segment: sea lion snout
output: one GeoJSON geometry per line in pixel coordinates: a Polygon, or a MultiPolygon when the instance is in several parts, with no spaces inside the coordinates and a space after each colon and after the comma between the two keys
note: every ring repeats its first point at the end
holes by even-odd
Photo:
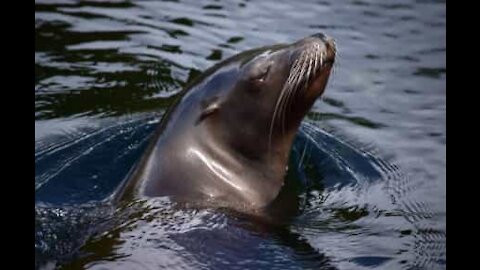
{"type": "Polygon", "coordinates": [[[327,45],[331,47],[335,47],[335,40],[331,37],[325,34],[321,33],[319,33],[311,35],[311,37],[320,39],[321,40],[327,44],[327,45]]]}
{"type": "Polygon", "coordinates": [[[334,39],[322,33],[319,33],[306,37],[300,40],[293,44],[295,51],[292,55],[291,62],[294,63],[296,59],[300,58],[303,56],[307,56],[314,59],[318,57],[322,57],[322,64],[333,64],[335,60],[336,52],[336,44],[334,39]]]}
{"type": "Polygon", "coordinates": [[[291,52],[290,61],[290,68],[289,75],[285,84],[294,90],[295,96],[303,101],[296,103],[301,105],[297,106],[299,119],[303,118],[304,114],[314,101],[317,98],[323,93],[336,57],[336,45],[334,39],[322,33],[318,33],[304,38],[292,44],[290,48],[291,52]]]}

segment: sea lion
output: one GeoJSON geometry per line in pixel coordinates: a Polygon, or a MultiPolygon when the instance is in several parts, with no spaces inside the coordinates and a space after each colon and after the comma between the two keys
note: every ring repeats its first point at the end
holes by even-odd
{"type": "Polygon", "coordinates": [[[129,198],[167,196],[178,202],[189,203],[208,203],[243,211],[255,211],[265,208],[275,199],[283,185],[290,151],[296,133],[303,118],[316,100],[324,91],[335,60],[336,48],[334,40],[323,34],[315,34],[293,43],[270,46],[244,52],[230,58],[209,69],[195,81],[187,86],[177,101],[164,116],[143,157],[119,193],[121,199],[129,198]]]}

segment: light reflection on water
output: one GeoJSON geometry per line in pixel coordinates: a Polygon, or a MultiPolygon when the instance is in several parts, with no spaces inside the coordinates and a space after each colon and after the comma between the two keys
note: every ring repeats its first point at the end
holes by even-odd
{"type": "Polygon", "coordinates": [[[86,241],[83,236],[94,235],[74,260],[66,259],[64,269],[80,266],[97,270],[102,267],[127,269],[164,267],[173,268],[282,268],[399,269],[416,267],[420,269],[445,268],[446,255],[445,204],[446,117],[445,3],[441,1],[303,1],[299,2],[283,1],[54,1],[36,1],[35,28],[35,126],[37,227],[36,232],[36,248],[39,264],[69,255],[86,241]],[[137,211],[121,211],[110,217],[104,207],[83,205],[100,201],[112,192],[138,158],[162,113],[185,83],[213,64],[238,52],[260,46],[292,41],[319,31],[325,32],[336,39],[339,51],[337,64],[324,97],[316,103],[306,122],[313,123],[313,127],[305,124],[295,144],[288,178],[299,197],[295,205],[296,217],[281,226],[270,227],[237,216],[211,210],[179,210],[165,202],[148,202],[137,211]]]}

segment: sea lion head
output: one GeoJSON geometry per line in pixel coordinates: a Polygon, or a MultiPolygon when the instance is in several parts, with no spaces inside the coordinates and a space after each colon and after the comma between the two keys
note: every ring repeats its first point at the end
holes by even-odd
{"type": "Polygon", "coordinates": [[[223,64],[223,69],[218,69],[214,76],[219,77],[218,81],[228,81],[228,84],[223,84],[213,97],[209,96],[204,102],[202,114],[200,118],[216,130],[215,134],[219,134],[223,141],[235,150],[249,158],[258,160],[276,156],[284,160],[288,154],[295,134],[302,120],[317,98],[323,94],[332,68],[335,60],[336,50],[335,41],[323,34],[315,34],[290,44],[277,45],[253,50],[240,54],[226,61],[230,64],[223,64]]]}

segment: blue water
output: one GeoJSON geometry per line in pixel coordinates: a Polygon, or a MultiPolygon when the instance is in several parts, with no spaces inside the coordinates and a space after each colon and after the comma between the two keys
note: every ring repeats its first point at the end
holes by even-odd
{"type": "Polygon", "coordinates": [[[231,269],[445,269],[446,255],[446,85],[445,1],[439,1],[232,1],[92,1],[42,0],[35,3],[35,109],[36,267],[46,269],[231,269]],[[278,202],[288,218],[276,224],[263,224],[242,215],[214,209],[185,209],[177,207],[166,198],[131,203],[112,207],[106,201],[138,160],[163,113],[186,83],[211,65],[244,50],[261,46],[294,41],[317,32],[324,32],[335,38],[338,48],[337,62],[324,96],[317,101],[301,126],[292,151],[286,183],[278,202]]]}

